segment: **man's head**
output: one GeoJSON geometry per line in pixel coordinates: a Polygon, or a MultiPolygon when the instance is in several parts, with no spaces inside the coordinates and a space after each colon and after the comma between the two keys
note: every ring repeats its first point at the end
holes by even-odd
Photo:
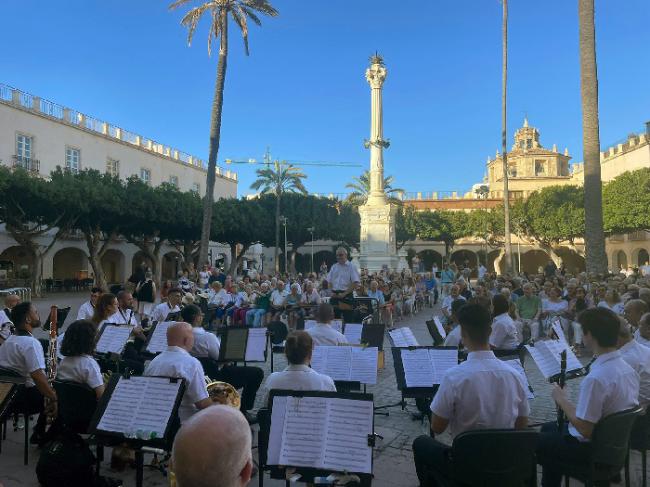
{"type": "Polygon", "coordinates": [[[461,299],[457,299],[452,302],[451,307],[451,318],[454,323],[458,323],[458,313],[461,308],[467,304],[466,300],[461,299]]]}
{"type": "Polygon", "coordinates": [[[117,295],[118,302],[120,309],[126,310],[127,309],[131,309],[133,304],[133,297],[131,293],[127,291],[120,291],[117,295]]]}
{"type": "Polygon", "coordinates": [[[639,332],[642,337],[650,340],[650,313],[645,313],[641,318],[639,322],[639,332]]]}
{"type": "Polygon", "coordinates": [[[10,294],[5,297],[4,301],[5,307],[11,310],[18,304],[19,304],[21,300],[19,296],[16,294],[10,294]]]}
{"type": "Polygon", "coordinates": [[[167,329],[167,340],[168,346],[174,346],[182,348],[189,352],[192,350],[194,342],[194,337],[192,331],[192,327],[189,323],[183,322],[176,322],[167,329]]]}
{"type": "Polygon", "coordinates": [[[182,293],[181,289],[177,288],[173,288],[168,291],[168,295],[167,298],[168,302],[172,307],[180,304],[182,299],[182,293]]]}
{"type": "Polygon", "coordinates": [[[313,345],[313,340],[310,334],[300,330],[290,333],[287,337],[285,345],[285,354],[289,364],[298,365],[308,365],[312,357],[313,345]]]}
{"type": "Polygon", "coordinates": [[[200,411],[183,424],[175,438],[172,453],[172,459],[178,487],[242,487],[248,485],[252,472],[251,441],[250,428],[245,418],[237,409],[223,405],[214,405],[200,411]]]}
{"type": "Polygon", "coordinates": [[[338,247],[336,251],[336,258],[338,263],[340,264],[344,264],[346,263],[348,259],[347,258],[348,254],[346,249],[342,247],[338,247]]]}
{"type": "Polygon", "coordinates": [[[489,347],[488,340],[491,333],[491,316],[488,310],[483,306],[476,304],[467,304],[459,309],[457,315],[459,323],[461,327],[461,335],[463,343],[470,349],[475,348],[489,347]]]}
{"type": "Polygon", "coordinates": [[[197,305],[193,304],[189,304],[184,307],[181,311],[181,316],[184,321],[192,325],[192,327],[198,327],[202,326],[203,315],[201,309],[197,305]]]}
{"type": "Polygon", "coordinates": [[[90,300],[91,304],[95,307],[98,301],[98,300],[103,293],[103,289],[98,287],[94,287],[91,289],[90,300]]]}
{"type": "Polygon", "coordinates": [[[643,287],[639,289],[639,299],[643,300],[649,307],[650,305],[650,288],[643,287]]]}
{"type": "Polygon", "coordinates": [[[526,283],[522,288],[523,292],[526,297],[531,297],[533,293],[533,285],[530,283],[526,283]]]}
{"type": "Polygon", "coordinates": [[[278,280],[276,284],[276,289],[279,291],[283,291],[285,286],[284,282],[282,280],[278,280]]]}
{"type": "Polygon", "coordinates": [[[458,297],[460,293],[460,289],[458,285],[454,284],[456,285],[452,285],[450,289],[450,295],[454,298],[458,297]]]}
{"type": "Polygon", "coordinates": [[[639,325],[639,322],[642,316],[649,311],[648,304],[647,306],[646,302],[640,299],[632,299],[625,304],[624,309],[624,316],[628,323],[629,323],[635,327],[639,325]]]}
{"type": "Polygon", "coordinates": [[[18,304],[12,309],[10,318],[12,322],[17,329],[23,329],[29,331],[40,326],[41,324],[39,315],[34,305],[30,302],[23,302],[18,304]]]}
{"type": "Polygon", "coordinates": [[[378,282],[375,280],[371,280],[370,285],[370,289],[372,292],[376,292],[378,288],[378,282]]]}
{"type": "Polygon", "coordinates": [[[334,318],[334,311],[332,306],[328,303],[321,303],[318,308],[316,314],[316,318],[319,323],[327,323],[331,322],[334,318]]]}
{"type": "Polygon", "coordinates": [[[618,336],[617,347],[620,348],[624,345],[632,340],[633,338],[629,323],[621,317],[619,317],[619,331],[618,336]]]}
{"type": "Polygon", "coordinates": [[[598,307],[585,310],[578,315],[578,321],[582,328],[584,336],[583,341],[586,346],[593,349],[596,347],[605,348],[611,348],[617,345],[620,323],[618,316],[612,311],[603,307],[598,307]]]}

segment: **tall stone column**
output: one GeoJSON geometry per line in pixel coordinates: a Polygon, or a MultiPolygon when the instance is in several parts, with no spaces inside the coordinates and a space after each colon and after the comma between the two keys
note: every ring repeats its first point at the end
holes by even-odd
{"type": "Polygon", "coordinates": [[[371,156],[370,161],[370,187],[369,201],[376,203],[385,203],[386,199],[384,191],[383,162],[383,149],[388,147],[389,143],[383,139],[383,102],[382,97],[383,85],[387,75],[387,71],[385,67],[382,58],[378,55],[371,57],[371,65],[366,71],[366,78],[371,88],[371,116],[370,139],[365,142],[365,146],[370,149],[371,156]]]}

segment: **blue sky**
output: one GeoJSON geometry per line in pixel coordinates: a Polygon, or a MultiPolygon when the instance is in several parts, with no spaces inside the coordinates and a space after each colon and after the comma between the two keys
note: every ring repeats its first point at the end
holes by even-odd
{"type": "MultiPolygon", "coordinates": [[[[219,164],[226,158],[261,158],[268,145],[274,157],[284,159],[355,162],[368,166],[368,154],[361,143],[369,131],[369,88],[363,76],[369,54],[377,50],[384,56],[389,72],[384,92],[385,134],[393,142],[385,157],[386,172],[395,176],[397,185],[409,191],[464,191],[484,176],[486,158],[500,146],[501,8],[499,0],[402,0],[272,0],[281,16],[265,20],[263,28],[250,28],[251,57],[245,58],[239,35],[232,28],[219,164]]],[[[182,12],[168,12],[165,0],[63,0],[49,3],[41,0],[2,0],[0,81],[119,125],[207,159],[209,119],[217,57],[207,58],[206,25],[202,25],[191,48],[187,48],[185,31],[179,24],[182,12]]],[[[539,128],[544,146],[568,147],[574,162],[582,161],[577,12],[577,0],[510,0],[509,137],[527,114],[531,124],[539,128]]],[[[650,120],[650,56],[650,3],[646,0],[596,0],[601,133],[602,147],[613,144],[650,120]]],[[[314,192],[345,192],[344,184],[363,169],[308,168],[307,188],[314,192]]],[[[236,167],[240,176],[239,194],[245,194],[254,178],[254,166],[236,167]]]]}

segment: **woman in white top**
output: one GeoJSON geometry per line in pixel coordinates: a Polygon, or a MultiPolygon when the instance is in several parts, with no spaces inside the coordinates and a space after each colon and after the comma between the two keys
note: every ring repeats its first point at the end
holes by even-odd
{"type": "Polygon", "coordinates": [[[106,293],[101,295],[94,310],[93,317],[89,320],[95,325],[97,332],[106,321],[118,311],[119,305],[116,296],[110,293],[106,293]]]}
{"type": "Polygon", "coordinates": [[[542,334],[547,335],[553,323],[556,319],[560,319],[565,335],[568,334],[568,321],[566,317],[569,309],[569,303],[565,300],[561,298],[561,290],[556,287],[552,287],[548,292],[548,299],[542,299],[542,311],[540,315],[540,318],[542,326],[542,334]]]}
{"type": "Polygon", "coordinates": [[[489,338],[490,347],[497,349],[514,350],[519,346],[520,342],[516,326],[509,314],[509,310],[510,304],[506,297],[501,294],[498,294],[492,298],[493,316],[492,331],[489,338]]]}
{"type": "Polygon", "coordinates": [[[57,369],[57,379],[83,384],[94,390],[98,400],[104,392],[104,381],[98,364],[93,357],[95,342],[95,325],[89,320],[76,320],[67,329],[61,347],[61,353],[64,357],[57,369]]]}
{"type": "Polygon", "coordinates": [[[624,310],[624,305],[621,299],[617,290],[613,289],[608,289],[605,293],[604,299],[598,303],[598,307],[603,307],[611,310],[618,315],[622,315],[624,310]]]}
{"type": "Polygon", "coordinates": [[[270,391],[274,389],[309,391],[337,391],[333,380],[328,376],[319,373],[309,367],[311,360],[314,343],[312,337],[305,331],[296,331],[288,335],[285,346],[285,353],[289,364],[283,371],[271,373],[264,384],[265,394],[264,404],[268,404],[268,396],[270,391]]]}
{"type": "Polygon", "coordinates": [[[307,331],[314,341],[314,346],[322,345],[327,346],[335,346],[348,343],[347,338],[341,333],[331,327],[329,323],[334,319],[334,311],[332,306],[327,303],[321,303],[318,308],[316,314],[316,326],[315,326],[307,331]]]}

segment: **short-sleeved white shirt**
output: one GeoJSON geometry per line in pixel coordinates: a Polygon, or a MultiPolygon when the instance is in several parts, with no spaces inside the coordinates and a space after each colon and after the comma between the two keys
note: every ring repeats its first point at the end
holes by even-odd
{"type": "Polygon", "coordinates": [[[329,376],[319,373],[305,365],[297,365],[289,364],[283,371],[271,373],[264,384],[265,394],[264,404],[268,404],[268,394],[270,390],[277,389],[305,391],[337,391],[334,382],[329,376]]]}
{"type": "Polygon", "coordinates": [[[272,291],[270,299],[271,305],[278,307],[283,306],[286,297],[288,296],[289,292],[285,287],[281,292],[277,289],[272,291]]]}
{"type": "Polygon", "coordinates": [[[25,336],[11,335],[0,348],[0,367],[10,369],[20,374],[21,376],[26,378],[26,387],[33,387],[35,384],[31,378],[30,374],[40,369],[45,370],[44,350],[39,341],[32,336],[25,336]]]}
{"type": "Polygon", "coordinates": [[[642,345],[635,340],[631,340],[619,349],[623,359],[639,374],[640,380],[639,403],[643,406],[650,404],[650,348],[642,345]]]}
{"type": "Polygon", "coordinates": [[[345,264],[335,263],[331,268],[328,274],[327,279],[330,288],[334,291],[340,291],[347,290],[351,283],[360,282],[360,279],[358,271],[356,267],[351,261],[347,261],[345,264]]]}
{"type": "Polygon", "coordinates": [[[122,324],[129,324],[134,326],[138,326],[138,322],[134,312],[131,310],[126,310],[118,309],[118,311],[106,320],[107,323],[122,324]]]}
{"type": "Polygon", "coordinates": [[[506,349],[510,350],[515,349],[519,346],[520,341],[519,340],[517,329],[514,322],[507,312],[494,317],[492,325],[492,332],[489,338],[490,345],[497,349],[506,349]]]}
{"type": "Polygon", "coordinates": [[[89,355],[64,357],[57,367],[57,380],[64,380],[87,385],[92,389],[104,385],[103,378],[98,363],[89,355]]]}
{"type": "Polygon", "coordinates": [[[465,301],[466,301],[465,297],[464,297],[459,294],[458,296],[454,297],[450,295],[444,297],[442,304],[442,308],[446,310],[449,315],[451,312],[451,306],[454,301],[459,299],[465,301]]]}
{"type": "Polygon", "coordinates": [[[522,379],[514,368],[497,358],[492,351],[477,351],[469,353],[466,361],[448,370],[431,405],[431,411],[439,417],[449,420],[449,427],[452,438],[467,430],[497,428],[513,428],[518,417],[528,417],[530,409],[527,399],[527,392],[522,379]]]}
{"type": "Polygon", "coordinates": [[[557,302],[550,301],[549,299],[542,299],[542,311],[552,314],[557,314],[568,311],[568,302],[565,300],[561,300],[557,302]]]}
{"type": "Polygon", "coordinates": [[[315,326],[305,331],[312,337],[314,346],[336,346],[340,344],[347,344],[348,342],[347,338],[341,333],[334,329],[329,324],[317,323],[315,326]]]}
{"type": "Polygon", "coordinates": [[[192,356],[201,358],[208,357],[214,360],[218,360],[220,348],[220,340],[215,334],[208,332],[201,327],[193,327],[194,343],[191,353],[192,356]]]}
{"type": "Polygon", "coordinates": [[[151,316],[152,321],[161,322],[166,321],[167,316],[171,313],[176,313],[180,311],[180,309],[177,304],[172,308],[170,308],[169,304],[165,302],[166,303],[161,303],[154,307],[151,316]]]}
{"type": "Polygon", "coordinates": [[[453,346],[457,347],[461,341],[461,330],[460,325],[457,324],[447,335],[443,343],[444,346],[453,346]]]}
{"type": "Polygon", "coordinates": [[[199,361],[182,348],[174,346],[168,346],[166,351],[162,352],[149,363],[144,372],[144,376],[159,376],[181,378],[185,379],[186,383],[186,387],[179,410],[179,415],[181,423],[188,420],[192,415],[198,411],[194,403],[208,398],[208,394],[203,369],[199,361]]]}
{"type": "Polygon", "coordinates": [[[634,339],[639,343],[647,347],[650,347],[650,340],[645,338],[640,334],[640,330],[637,329],[634,333],[634,339]]]}
{"type": "Polygon", "coordinates": [[[90,320],[94,313],[94,307],[90,301],[85,301],[80,307],[77,314],[77,320],[90,320]]]}
{"type": "MultiPolygon", "coordinates": [[[[623,359],[619,351],[614,351],[599,356],[592,364],[589,372],[580,385],[579,395],[576,407],[576,415],[579,419],[596,424],[603,417],[638,406],[639,386],[639,375],[623,359]]],[[[573,426],[569,425],[569,433],[581,441],[588,441],[573,426]]]]}

